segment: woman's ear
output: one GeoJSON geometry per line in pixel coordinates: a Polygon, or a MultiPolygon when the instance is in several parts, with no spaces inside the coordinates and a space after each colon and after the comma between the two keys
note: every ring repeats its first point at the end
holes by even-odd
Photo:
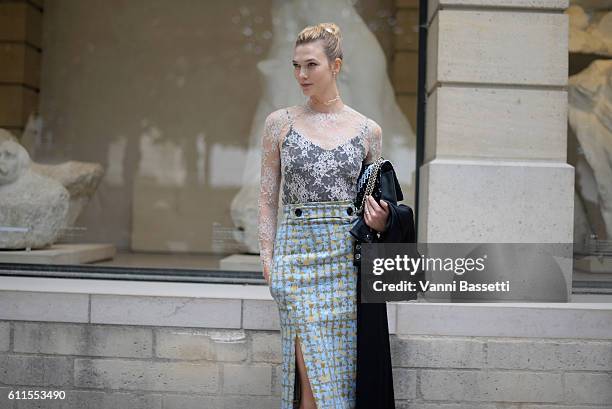
{"type": "Polygon", "coordinates": [[[339,72],[342,64],[342,60],[340,58],[336,58],[335,60],[335,64],[336,72],[340,73],[339,72]]]}

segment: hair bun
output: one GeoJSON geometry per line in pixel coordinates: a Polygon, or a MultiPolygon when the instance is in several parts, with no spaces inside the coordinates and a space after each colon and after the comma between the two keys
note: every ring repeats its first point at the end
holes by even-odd
{"type": "Polygon", "coordinates": [[[332,22],[328,22],[326,23],[320,23],[320,26],[326,31],[333,35],[334,35],[338,36],[340,33],[340,29],[338,25],[332,22]]]}
{"type": "Polygon", "coordinates": [[[342,47],[341,46],[342,39],[340,27],[336,24],[332,22],[323,22],[312,26],[305,27],[298,35],[295,45],[298,46],[298,45],[321,40],[323,41],[323,46],[329,62],[333,62],[337,58],[343,59],[342,47]]]}

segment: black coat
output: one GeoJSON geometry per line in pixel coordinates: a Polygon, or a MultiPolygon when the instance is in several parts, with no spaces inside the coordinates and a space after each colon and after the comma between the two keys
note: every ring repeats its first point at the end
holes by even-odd
{"type": "Polygon", "coordinates": [[[387,220],[385,231],[378,235],[361,220],[352,232],[356,237],[354,252],[354,264],[358,266],[357,297],[357,369],[356,392],[356,409],[395,409],[391,357],[386,303],[361,303],[361,281],[360,244],[364,242],[415,243],[415,235],[413,211],[410,207],[389,201],[389,216],[387,220]]]}

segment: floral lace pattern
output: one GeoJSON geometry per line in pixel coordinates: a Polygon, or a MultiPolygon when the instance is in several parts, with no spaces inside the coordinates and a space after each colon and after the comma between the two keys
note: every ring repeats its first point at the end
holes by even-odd
{"type": "Polygon", "coordinates": [[[355,198],[357,178],[366,153],[364,144],[361,139],[361,133],[355,137],[337,147],[328,150],[315,145],[291,128],[290,133],[283,142],[281,153],[282,172],[284,176],[283,191],[283,203],[299,203],[317,201],[342,200],[355,198]]]}
{"type": "Polygon", "coordinates": [[[378,124],[346,105],[337,113],[321,113],[312,109],[306,104],[273,111],[265,120],[262,144],[261,181],[258,208],[258,228],[261,259],[265,267],[271,267],[276,230],[279,200],[282,191],[282,204],[353,199],[356,193],[356,184],[363,160],[368,164],[381,155],[382,131],[378,124]]]}

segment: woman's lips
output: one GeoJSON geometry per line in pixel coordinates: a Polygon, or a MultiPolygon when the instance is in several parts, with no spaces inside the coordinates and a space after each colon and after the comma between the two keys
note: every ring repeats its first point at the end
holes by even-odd
{"type": "Polygon", "coordinates": [[[306,87],[311,85],[313,84],[301,84],[302,87],[306,87]]]}

